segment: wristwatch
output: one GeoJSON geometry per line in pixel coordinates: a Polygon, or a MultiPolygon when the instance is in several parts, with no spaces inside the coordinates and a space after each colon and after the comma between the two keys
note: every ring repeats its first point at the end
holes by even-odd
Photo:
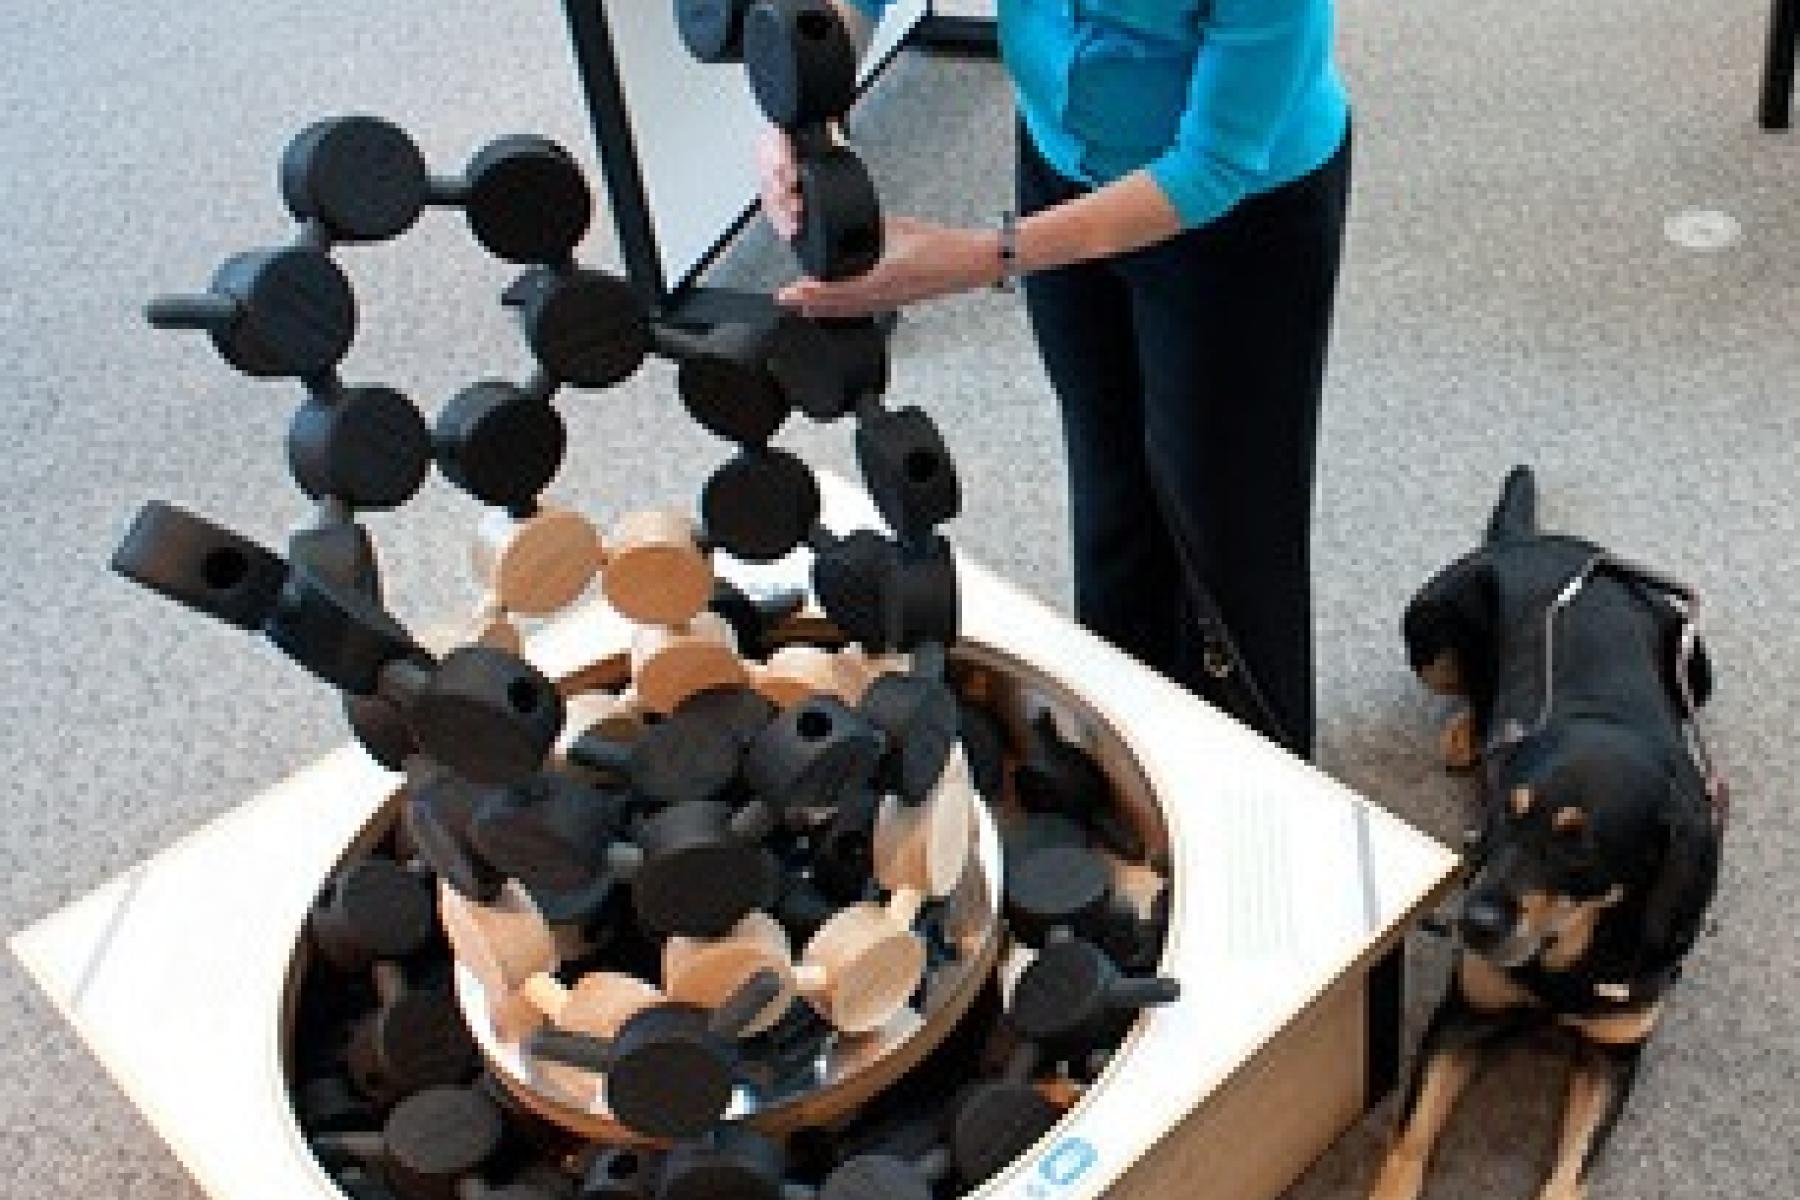
{"type": "Polygon", "coordinates": [[[1017,214],[1009,210],[1002,214],[998,232],[999,238],[998,252],[1000,272],[993,286],[996,291],[1009,293],[1014,291],[1019,269],[1017,214]]]}

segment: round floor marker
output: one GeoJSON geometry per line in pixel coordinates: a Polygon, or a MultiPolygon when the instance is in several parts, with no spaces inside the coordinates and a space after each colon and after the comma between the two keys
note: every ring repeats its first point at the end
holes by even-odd
{"type": "Polygon", "coordinates": [[[1730,214],[1719,210],[1699,209],[1687,209],[1670,216],[1664,223],[1664,234],[1670,242],[1685,249],[1701,252],[1713,252],[1725,249],[1737,243],[1742,237],[1742,225],[1730,214]]]}

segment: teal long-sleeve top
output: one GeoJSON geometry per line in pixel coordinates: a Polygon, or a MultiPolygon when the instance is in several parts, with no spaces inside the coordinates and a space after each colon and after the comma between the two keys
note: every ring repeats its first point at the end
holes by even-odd
{"type": "MultiPolygon", "coordinates": [[[[1339,148],[1348,124],[1348,100],[1334,60],[1332,0],[998,0],[1002,57],[1013,79],[1022,120],[1045,160],[1067,178],[1098,186],[1145,168],[1189,229],[1210,222],[1246,197],[1280,187],[1317,169],[1339,148]]],[[[875,20],[894,0],[850,0],[875,20]]]]}

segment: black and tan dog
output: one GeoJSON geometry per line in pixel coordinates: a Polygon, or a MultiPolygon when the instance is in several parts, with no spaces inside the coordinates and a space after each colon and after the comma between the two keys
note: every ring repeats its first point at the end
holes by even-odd
{"type": "Polygon", "coordinates": [[[1693,594],[1653,573],[1617,560],[1593,543],[1537,530],[1532,473],[1519,467],[1508,478],[1483,545],[1430,579],[1407,608],[1403,629],[1413,668],[1434,690],[1466,697],[1469,707],[1445,735],[1451,765],[1483,768],[1483,830],[1475,845],[1471,877],[1455,922],[1460,947],[1449,992],[1428,1025],[1394,1140],[1371,1194],[1374,1200],[1408,1200],[1420,1194],[1431,1149],[1483,1052],[1527,1029],[1553,1023],[1571,1032],[1576,1048],[1554,1167],[1540,1200],[1572,1200],[1583,1195],[1587,1170],[1625,1103],[1643,1047],[1698,932],[1717,880],[1724,795],[1700,738],[1696,712],[1711,690],[1710,668],[1695,631],[1693,594]]]}

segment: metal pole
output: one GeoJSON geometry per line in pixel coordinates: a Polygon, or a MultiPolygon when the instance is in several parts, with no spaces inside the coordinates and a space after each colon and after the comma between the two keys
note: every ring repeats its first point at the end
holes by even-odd
{"type": "Polygon", "coordinates": [[[565,5],[581,81],[595,128],[599,154],[628,280],[643,302],[658,311],[668,298],[667,286],[608,21],[603,0],[566,0],[565,5]]]}
{"type": "Polygon", "coordinates": [[[1766,62],[1760,108],[1760,120],[1763,128],[1770,130],[1788,129],[1791,123],[1797,54],[1800,54],[1800,0],[1773,0],[1766,62]]]}

